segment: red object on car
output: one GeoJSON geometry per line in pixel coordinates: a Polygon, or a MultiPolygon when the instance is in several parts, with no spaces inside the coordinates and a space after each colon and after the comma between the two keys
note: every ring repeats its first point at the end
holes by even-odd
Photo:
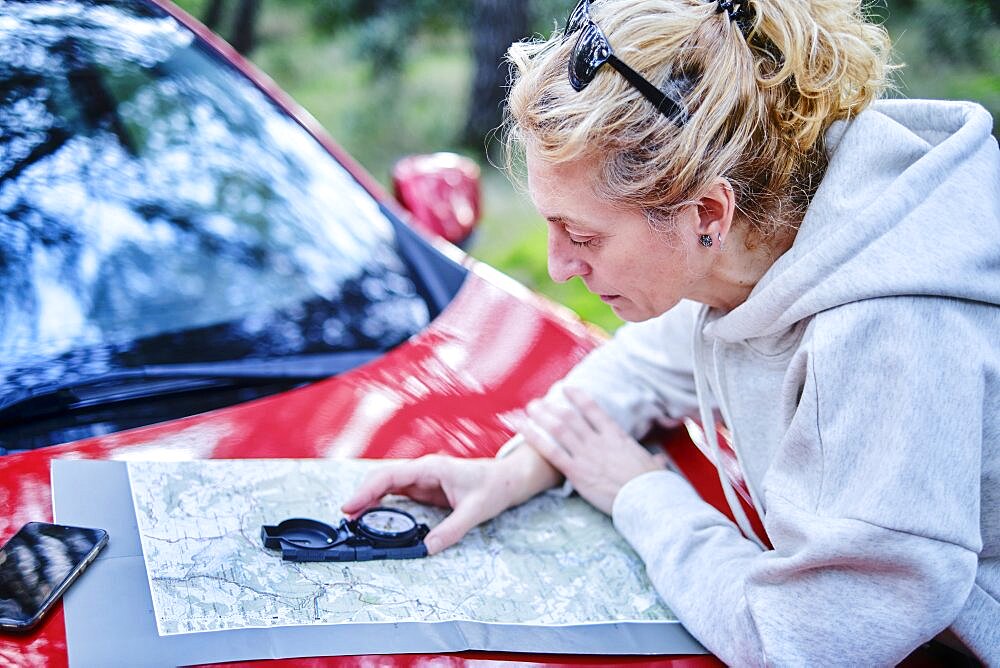
{"type": "Polygon", "coordinates": [[[453,153],[442,152],[433,154],[408,156],[398,161],[391,172],[395,197],[410,213],[415,226],[462,247],[469,239],[480,217],[480,169],[472,159],[453,153]]]}

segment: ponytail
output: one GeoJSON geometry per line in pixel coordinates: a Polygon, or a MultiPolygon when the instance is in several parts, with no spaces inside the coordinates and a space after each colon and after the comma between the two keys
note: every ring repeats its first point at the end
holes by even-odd
{"type": "Polygon", "coordinates": [[[884,29],[865,20],[859,3],[851,0],[814,0],[807,2],[772,0],[751,0],[754,16],[753,28],[748,37],[748,44],[754,54],[757,81],[773,117],[774,124],[800,151],[809,151],[832,122],[854,116],[870,104],[886,86],[891,68],[888,62],[890,44],[884,29]]]}

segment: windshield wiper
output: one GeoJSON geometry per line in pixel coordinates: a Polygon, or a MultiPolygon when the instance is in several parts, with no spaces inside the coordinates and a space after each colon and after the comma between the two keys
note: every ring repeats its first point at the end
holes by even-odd
{"type": "Polygon", "coordinates": [[[145,366],[120,369],[67,382],[42,385],[24,391],[12,393],[0,400],[0,422],[14,417],[24,417],[23,413],[50,412],[55,409],[73,410],[105,404],[215,388],[278,382],[302,383],[324,379],[344,372],[384,355],[384,351],[373,350],[315,354],[306,356],[233,360],[202,363],[145,366]]]}

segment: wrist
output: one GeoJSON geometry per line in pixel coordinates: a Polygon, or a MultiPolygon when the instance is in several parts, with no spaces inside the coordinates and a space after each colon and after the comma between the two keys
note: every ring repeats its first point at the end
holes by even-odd
{"type": "Polygon", "coordinates": [[[508,507],[518,505],[546,490],[562,483],[563,475],[531,447],[522,441],[519,447],[508,451],[505,456],[497,460],[497,465],[501,471],[502,487],[509,501],[508,507]]]}

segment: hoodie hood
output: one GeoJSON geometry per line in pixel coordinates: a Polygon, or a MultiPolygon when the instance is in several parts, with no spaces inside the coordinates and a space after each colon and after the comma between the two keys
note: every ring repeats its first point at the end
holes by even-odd
{"type": "Polygon", "coordinates": [[[776,261],[743,304],[706,324],[705,335],[727,342],[779,336],[799,322],[822,311],[859,300],[898,295],[932,295],[1000,304],[1000,161],[990,113],[975,103],[913,100],[886,100],[877,102],[850,122],[835,122],[825,137],[830,163],[791,248],[776,261]]]}

